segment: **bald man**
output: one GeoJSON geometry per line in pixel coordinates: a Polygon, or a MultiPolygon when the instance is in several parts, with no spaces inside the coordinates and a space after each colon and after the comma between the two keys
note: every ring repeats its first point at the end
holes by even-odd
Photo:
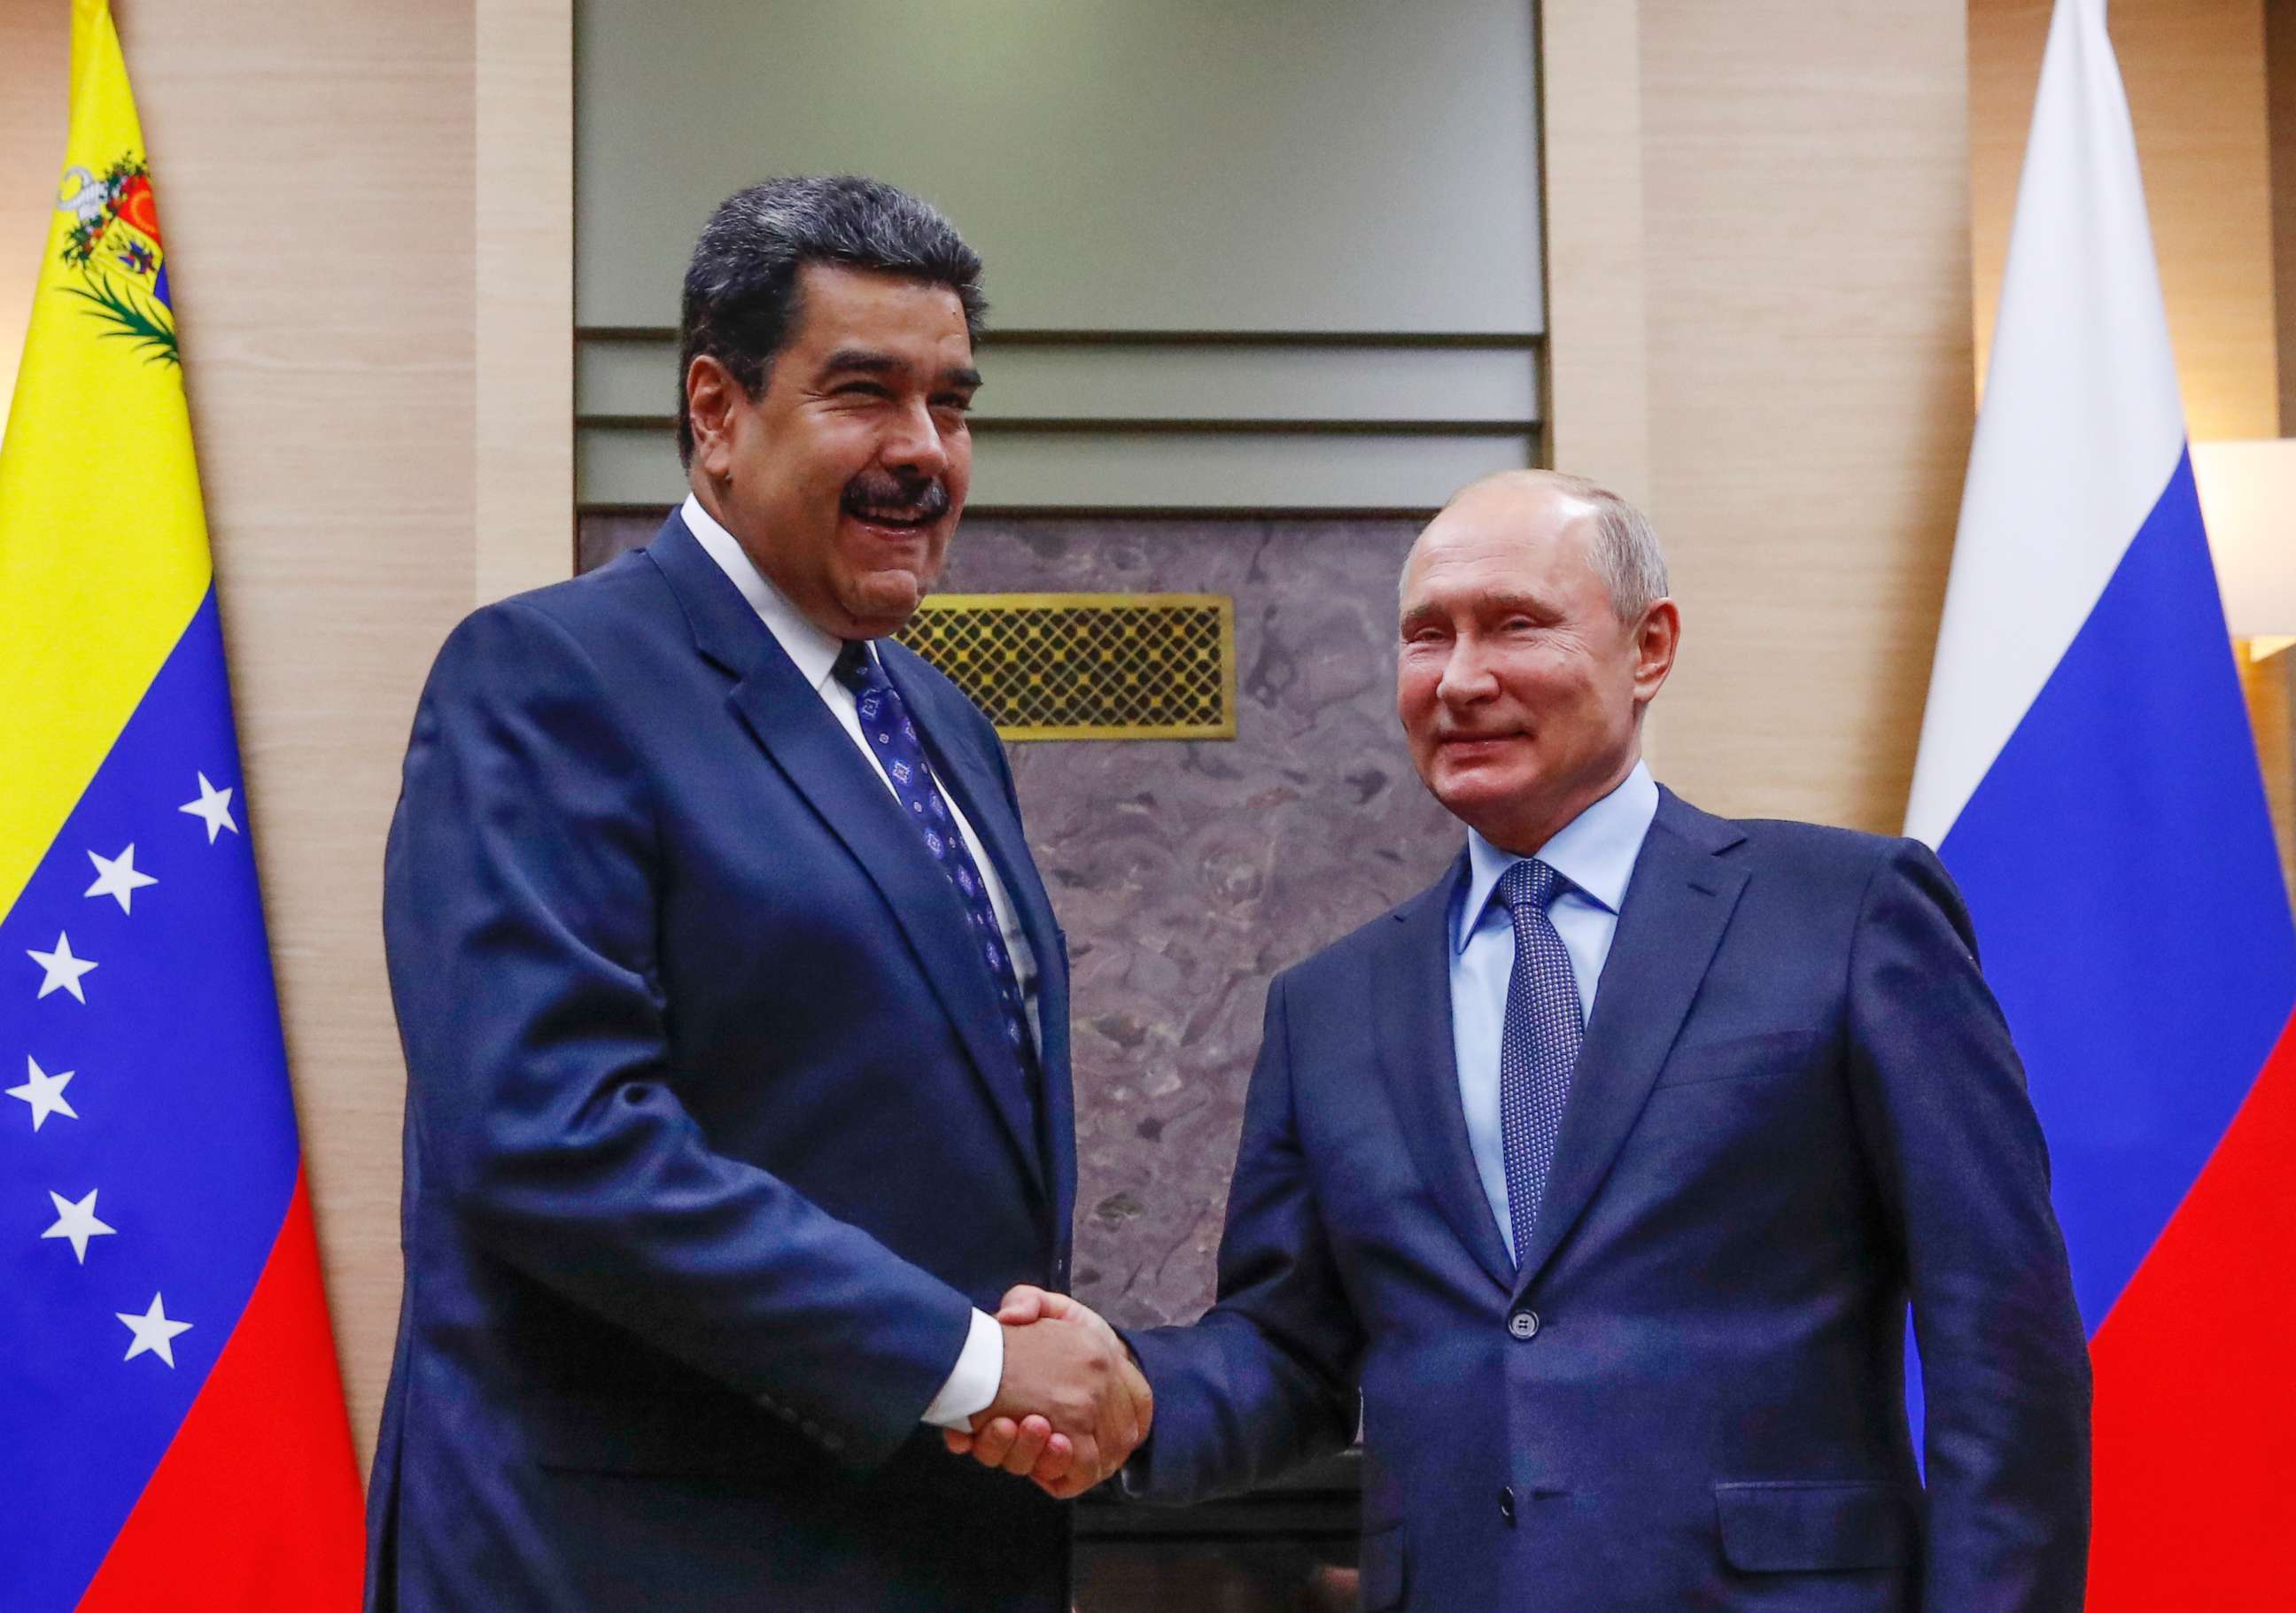
{"type": "MultiPolygon", "coordinates": [[[[1957,892],[1921,844],[1785,822],[1725,822],[1658,786],[1641,758],[1642,718],[1671,670],[1682,626],[1648,522],[1615,495],[1568,476],[1515,472],[1468,488],[1421,536],[1400,579],[1398,712],[1420,776],[1467,829],[1464,852],[1436,885],[1274,981],[1228,1207],[1217,1307],[1198,1324],[1131,1338],[1158,1406],[1152,1438],[1124,1471],[1131,1491],[1178,1501],[1246,1487],[1353,1436],[1359,1388],[1366,1460],[1362,1558],[1364,1609],[2078,1610],[2087,1556],[2089,1371],[2037,1121],[1957,892]],[[1916,1468],[1901,1366],[1909,1303],[1926,1380],[1926,1489],[1916,1468]]],[[[980,1458],[1073,1484],[1042,1423],[991,1422],[974,1444],[980,1458]]],[[[1004,1320],[1083,1308],[1029,1290],[1012,1296],[1004,1320]]]]}

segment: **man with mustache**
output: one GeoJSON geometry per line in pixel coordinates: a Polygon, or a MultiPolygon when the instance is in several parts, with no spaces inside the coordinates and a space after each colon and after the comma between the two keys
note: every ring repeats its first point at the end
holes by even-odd
{"type": "MultiPolygon", "coordinates": [[[[1130,1338],[1158,1399],[1154,1436],[1124,1474],[1128,1489],[1168,1501],[1242,1488],[1352,1437],[1362,1412],[1364,1609],[1678,1609],[2078,1613],[2087,1559],[2089,1370],[2037,1121],[1957,892],[1919,844],[1796,823],[1714,818],[1658,786],[1639,755],[1643,716],[1672,669],[1681,622],[1649,524],[1619,497],[1576,478],[1515,471],[1470,487],[1421,535],[1400,578],[1398,710],[1417,772],[1467,830],[1465,851],[1436,886],[1276,978],[1248,1101],[1219,1259],[1219,1302],[1201,1323],[1130,1338]],[[1926,1385],[1926,1485],[1916,1470],[1900,1367],[1909,1301],[1926,1385]]],[[[984,1429],[974,1453],[1005,1465],[1037,1461],[1044,1430],[1002,1419],[984,1429]]],[[[1075,1301],[1025,1290],[1003,1314],[1079,1317],[1075,1301]]],[[[1039,1477],[1067,1482],[1057,1450],[1039,1477]]]]}
{"type": "Polygon", "coordinates": [[[980,261],[938,212],[876,181],[776,180],[730,197],[702,232],[684,284],[679,443],[692,493],[648,547],[586,577],[478,610],[450,636],[418,709],[386,864],[385,935],[407,1065],[402,1326],[370,1490],[371,1609],[777,1609],[1050,1612],[1067,1608],[1067,1522],[1052,1500],[951,1458],[935,1431],[1022,1412],[1080,1471],[1120,1462],[1145,1429],[1145,1388],[1097,1321],[1006,1331],[982,1311],[1013,1284],[1066,1285],[1074,1172],[1063,940],[1029,856],[996,733],[950,683],[890,641],[934,583],[968,487],[980,261]]]}

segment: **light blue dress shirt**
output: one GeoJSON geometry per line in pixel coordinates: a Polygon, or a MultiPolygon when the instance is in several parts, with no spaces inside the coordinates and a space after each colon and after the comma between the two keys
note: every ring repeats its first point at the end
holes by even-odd
{"type": "MultiPolygon", "coordinates": [[[[1453,911],[1450,986],[1456,1073],[1467,1134],[1484,1193],[1511,1257],[1515,1253],[1500,1123],[1499,1059],[1506,999],[1515,948],[1511,916],[1493,893],[1506,869],[1520,859],[1469,831],[1467,879],[1453,911]]],[[[1550,917],[1569,954],[1585,1015],[1591,1020],[1597,984],[1612,944],[1620,906],[1659,803],[1659,790],[1645,765],[1640,761],[1624,781],[1560,831],[1536,855],[1567,882],[1550,907],[1550,917]]]]}

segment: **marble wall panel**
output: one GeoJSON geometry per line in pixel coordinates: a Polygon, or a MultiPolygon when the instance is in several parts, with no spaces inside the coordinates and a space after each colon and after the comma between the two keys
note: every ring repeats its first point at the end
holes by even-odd
{"type": "MultiPolygon", "coordinates": [[[[1234,741],[1052,741],[1010,748],[1029,837],[1070,943],[1079,1168],[1075,1291],[1116,1321],[1136,1325],[1193,1318],[1211,1300],[1213,1261],[1267,982],[1272,975],[1428,884],[1459,850],[1461,833],[1413,774],[1392,713],[1394,578],[1416,527],[1398,521],[1028,518],[969,520],[953,549],[943,587],[964,592],[1210,592],[1234,597],[1239,666],[1239,733],[1234,741]]],[[[652,536],[652,520],[594,514],[583,520],[586,564],[652,536]]]]}

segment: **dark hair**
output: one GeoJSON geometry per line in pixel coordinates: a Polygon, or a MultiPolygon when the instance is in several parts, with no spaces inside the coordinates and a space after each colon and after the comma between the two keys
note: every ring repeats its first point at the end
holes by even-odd
{"type": "Polygon", "coordinates": [[[678,443],[681,463],[691,465],[693,440],[685,381],[695,356],[718,358],[753,400],[765,388],[772,364],[798,326],[798,272],[807,263],[828,263],[882,272],[950,288],[961,299],[970,335],[979,338],[987,306],[980,287],[980,260],[937,209],[892,185],[864,176],[781,176],[737,192],[717,207],[695,245],[683,284],[678,381],[678,443]]]}

